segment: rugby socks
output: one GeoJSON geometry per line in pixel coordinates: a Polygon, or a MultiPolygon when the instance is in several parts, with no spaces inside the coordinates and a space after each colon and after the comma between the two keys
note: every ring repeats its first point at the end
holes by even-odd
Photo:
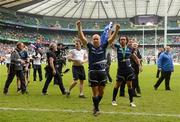
{"type": "Polygon", "coordinates": [[[130,103],[133,102],[133,89],[128,89],[128,91],[130,103]]]}
{"type": "Polygon", "coordinates": [[[98,97],[92,97],[93,103],[94,103],[94,107],[97,111],[98,109],[98,105],[99,101],[98,97]]]}
{"type": "Polygon", "coordinates": [[[118,88],[114,88],[113,91],[113,97],[112,101],[116,101],[116,97],[118,92],[118,88]]]}
{"type": "Polygon", "coordinates": [[[98,106],[102,98],[102,96],[98,96],[98,106]]]}

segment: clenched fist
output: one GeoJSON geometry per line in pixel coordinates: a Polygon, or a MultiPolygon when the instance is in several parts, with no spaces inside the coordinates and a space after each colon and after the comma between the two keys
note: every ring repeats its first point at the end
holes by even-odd
{"type": "Polygon", "coordinates": [[[119,30],[120,28],[120,24],[116,24],[115,28],[117,29],[115,30],[119,30]]]}
{"type": "Polygon", "coordinates": [[[81,23],[79,19],[76,23],[77,27],[80,27],[81,25],[81,23]]]}

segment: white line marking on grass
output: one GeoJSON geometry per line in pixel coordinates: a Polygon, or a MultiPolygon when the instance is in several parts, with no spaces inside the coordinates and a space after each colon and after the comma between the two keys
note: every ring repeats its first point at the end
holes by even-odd
{"type": "MultiPolygon", "coordinates": [[[[92,111],[84,110],[80,110],[64,109],[47,109],[31,108],[8,108],[0,107],[0,111],[30,111],[45,112],[58,112],[73,113],[92,113],[92,111]]],[[[137,112],[125,112],[111,111],[107,112],[103,111],[100,112],[103,114],[116,114],[127,115],[142,116],[148,116],[163,117],[173,117],[180,118],[180,114],[173,114],[157,113],[153,113],[137,112]]]]}

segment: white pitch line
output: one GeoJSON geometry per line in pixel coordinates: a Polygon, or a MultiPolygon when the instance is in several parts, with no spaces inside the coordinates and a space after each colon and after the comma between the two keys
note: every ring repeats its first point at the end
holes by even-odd
{"type": "MultiPolygon", "coordinates": [[[[92,113],[92,111],[84,110],[80,110],[64,109],[47,109],[31,108],[10,108],[0,107],[0,111],[30,111],[45,112],[59,112],[74,113],[92,113]]],[[[100,112],[103,114],[116,114],[127,115],[142,116],[149,116],[164,117],[173,117],[180,118],[180,114],[174,114],[158,113],[153,113],[137,112],[125,112],[111,111],[107,112],[103,111],[100,112]]]]}

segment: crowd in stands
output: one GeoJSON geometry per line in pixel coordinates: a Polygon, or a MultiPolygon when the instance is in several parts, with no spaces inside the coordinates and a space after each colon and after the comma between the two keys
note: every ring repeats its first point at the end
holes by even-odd
{"type": "MultiPolygon", "coordinates": [[[[0,26],[0,41],[5,40],[18,42],[17,41],[23,42],[34,43],[38,36],[39,37],[43,38],[43,40],[44,44],[48,44],[51,42],[59,42],[69,44],[73,44],[73,40],[76,35],[75,33],[57,31],[45,30],[47,31],[42,31],[37,28],[36,30],[34,29],[12,28],[8,28],[0,26]]],[[[43,27],[47,27],[55,29],[60,29],[65,28],[72,29],[76,28],[75,23],[76,20],[64,19],[45,17],[34,17],[23,15],[19,15],[1,12],[0,13],[0,21],[11,22],[17,23],[20,24],[35,25],[38,27],[42,26],[43,27]]],[[[155,52],[154,48],[150,47],[147,46],[150,45],[154,45],[156,41],[156,45],[161,45],[163,46],[164,41],[164,37],[162,34],[158,34],[156,40],[155,37],[155,32],[151,31],[146,31],[144,36],[144,40],[143,42],[143,37],[141,33],[139,34],[128,34],[128,37],[136,40],[139,44],[140,45],[145,45],[144,54],[145,56],[149,55],[151,56],[155,56],[155,52]]],[[[86,20],[82,20],[83,25],[82,25],[84,29],[103,29],[109,22],[109,20],[97,20],[99,21],[92,20],[88,21],[86,20]]],[[[167,38],[167,44],[172,45],[174,45],[173,48],[173,53],[176,57],[180,57],[180,48],[175,46],[180,44],[180,35],[168,35],[167,38]]],[[[115,21],[112,23],[120,23],[121,25],[121,29],[127,29],[132,27],[128,19],[123,19],[121,20],[115,21]]],[[[2,43],[0,46],[0,55],[3,55],[9,51],[14,46],[5,44],[5,47],[2,43]]],[[[176,19],[169,19],[168,23],[168,27],[180,27],[180,20],[176,19]]],[[[86,34],[87,39],[88,38],[92,36],[91,34],[86,34]]],[[[142,53],[142,49],[140,49],[141,51],[142,53]]]]}
{"type": "Polygon", "coordinates": [[[9,53],[14,49],[15,45],[16,44],[8,44],[0,43],[0,56],[1,56],[5,55],[9,53]]]}
{"type": "MultiPolygon", "coordinates": [[[[76,20],[64,19],[55,18],[47,17],[34,17],[23,15],[17,15],[6,13],[0,12],[0,20],[7,22],[13,22],[19,24],[36,25],[38,27],[47,27],[55,29],[72,29],[76,28],[75,21],[76,23],[76,20]]],[[[82,20],[83,24],[84,22],[83,27],[85,29],[98,29],[96,30],[103,29],[108,23],[109,25],[109,20],[105,21],[106,20],[89,20],[91,21],[86,20],[82,20]]],[[[114,23],[118,23],[121,24],[121,28],[128,29],[126,28],[130,28],[133,26],[130,23],[129,19],[122,19],[114,21],[116,20],[111,21],[114,23]]]]}
{"type": "Polygon", "coordinates": [[[35,41],[36,37],[39,37],[40,35],[39,33],[33,32],[27,32],[23,30],[18,29],[14,30],[16,29],[3,29],[1,30],[0,31],[0,37],[4,39],[5,39],[9,40],[8,39],[16,41],[28,42],[32,42],[35,41]]]}
{"type": "Polygon", "coordinates": [[[72,41],[74,36],[76,36],[68,33],[61,33],[57,32],[45,31],[42,32],[37,30],[37,31],[28,30],[22,29],[12,29],[2,28],[4,29],[0,29],[0,39],[3,40],[15,41],[26,42],[33,43],[37,38],[38,37],[42,37],[44,42],[48,43],[52,41],[60,42],[65,43],[73,43],[72,41]]]}
{"type": "MultiPolygon", "coordinates": [[[[155,63],[155,62],[157,59],[158,52],[158,48],[157,46],[155,50],[155,47],[145,47],[144,50],[144,62],[147,62],[148,57],[149,58],[151,62],[151,63],[155,63]]],[[[175,63],[178,62],[180,62],[180,47],[179,46],[175,47],[177,46],[171,46],[171,52],[175,63]]],[[[143,49],[141,46],[139,49],[142,55],[143,55],[143,49]]]]}
{"type": "MultiPolygon", "coordinates": [[[[37,31],[31,30],[22,29],[6,28],[2,28],[1,30],[0,28],[0,39],[3,40],[10,40],[15,41],[28,42],[30,43],[35,41],[37,37],[43,37],[44,42],[48,43],[51,41],[61,42],[64,43],[71,44],[73,43],[73,39],[76,35],[72,33],[67,32],[49,31],[43,31],[35,30],[37,31]]],[[[146,33],[144,37],[144,44],[147,45],[154,45],[155,43],[155,35],[149,32],[150,33],[146,33]]],[[[167,44],[180,44],[180,36],[178,35],[168,35],[167,38],[167,44]]],[[[130,38],[131,38],[135,39],[141,46],[143,43],[143,36],[141,35],[134,34],[132,35],[132,34],[127,36],[130,38]]],[[[156,45],[163,45],[164,41],[164,36],[162,35],[157,35],[156,45]]],[[[89,34],[88,33],[87,38],[92,36],[89,34]]],[[[1,25],[0,27],[1,28],[1,25]]]]}
{"type": "MultiPolygon", "coordinates": [[[[157,35],[157,39],[155,41],[155,35],[150,32],[148,34],[147,32],[144,36],[144,45],[155,45],[156,42],[156,45],[163,45],[164,43],[164,36],[162,35],[157,35]]],[[[167,38],[167,44],[180,44],[180,35],[168,35],[167,38]]],[[[135,39],[138,43],[142,45],[143,43],[143,37],[142,35],[138,35],[134,34],[135,35],[128,35],[129,37],[135,39]]]]}
{"type": "MultiPolygon", "coordinates": [[[[36,16],[38,17],[32,16],[16,14],[12,14],[8,13],[0,12],[0,20],[7,22],[13,22],[19,24],[34,25],[38,27],[47,27],[55,29],[72,29],[76,28],[75,24],[76,20],[74,19],[64,19],[48,17],[44,17],[36,16]]],[[[109,22],[109,20],[81,20],[83,23],[83,28],[86,29],[94,29],[98,30],[99,29],[103,29],[109,22]]],[[[121,24],[121,28],[124,29],[129,29],[134,28],[129,19],[125,19],[113,20],[112,21],[113,23],[117,23],[121,24]]],[[[168,28],[179,28],[180,26],[180,18],[174,17],[176,18],[168,18],[168,28]]],[[[160,23],[162,24],[159,24],[159,28],[162,28],[164,25],[164,23],[160,23]]]]}

